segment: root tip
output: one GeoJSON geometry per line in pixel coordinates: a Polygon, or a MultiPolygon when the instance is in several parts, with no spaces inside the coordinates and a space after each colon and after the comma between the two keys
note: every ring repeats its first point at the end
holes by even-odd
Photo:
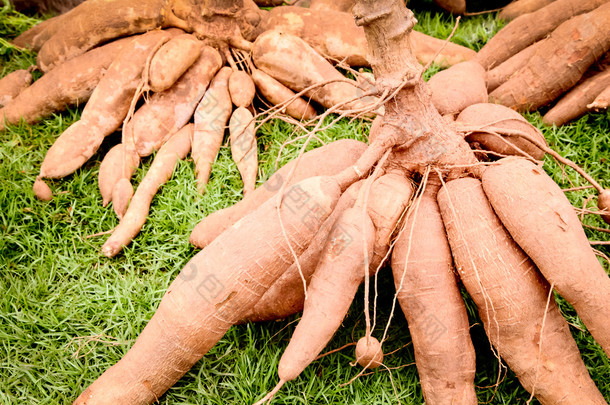
{"type": "Polygon", "coordinates": [[[51,189],[42,179],[43,178],[38,177],[35,181],[33,185],[33,192],[37,198],[43,201],[50,201],[53,197],[53,193],[51,189]]]}

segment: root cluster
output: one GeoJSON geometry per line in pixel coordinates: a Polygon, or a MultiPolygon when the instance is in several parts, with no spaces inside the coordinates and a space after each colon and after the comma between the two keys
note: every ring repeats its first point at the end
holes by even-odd
{"type": "MultiPolygon", "coordinates": [[[[377,338],[368,308],[371,297],[369,278],[389,263],[396,288],[394,305],[399,304],[407,318],[426,404],[477,404],[474,382],[475,355],[459,284],[463,285],[473,299],[495,353],[513,370],[524,387],[543,404],[606,404],[586,368],[551,292],[555,290],[570,302],[606,355],[610,355],[610,279],[592,251],[575,211],[558,187],[538,165],[547,153],[576,170],[598,190],[601,214],[608,220],[608,191],[576,165],[549,149],[539,131],[511,109],[488,103],[485,52],[474,61],[459,62],[426,84],[409,40],[416,20],[400,0],[358,0],[352,9],[356,27],[368,44],[366,59],[375,77],[347,80],[319,51],[322,34],[304,28],[300,36],[271,27],[272,21],[250,1],[139,1],[137,19],[130,19],[125,11],[133,2],[113,0],[115,14],[89,24],[88,36],[56,31],[64,18],[84,19],[108,1],[90,0],[54,21],[24,34],[16,42],[39,50],[39,67],[57,79],[83,63],[91,70],[75,80],[69,94],[48,81],[42,84],[63,97],[38,102],[49,110],[88,97],[81,119],[68,128],[49,150],[33,189],[42,200],[53,196],[43,179],[61,178],[75,171],[94,154],[106,136],[121,128],[122,141],[107,154],[100,168],[100,188],[105,204],[111,202],[121,221],[101,249],[106,256],[114,256],[139,233],[157,189],[171,177],[176,162],[192,153],[199,189],[204,192],[212,164],[228,129],[232,155],[243,179],[245,199],[204,219],[194,230],[190,241],[202,248],[171,284],[157,311],[129,352],[80,395],[75,405],[154,403],[236,323],[284,318],[302,310],[303,315],[279,364],[277,386],[258,403],[267,402],[318,357],[345,317],[361,283],[365,286],[366,330],[356,346],[356,359],[365,369],[382,366],[388,328],[377,338]],[[311,141],[331,113],[349,117],[375,116],[368,145],[346,139],[306,153],[276,172],[263,186],[255,189],[257,166],[256,130],[261,121],[280,115],[297,124],[311,141]],[[143,181],[134,192],[130,179],[141,159],[157,152],[143,181]],[[263,115],[256,110],[256,90],[268,104],[263,115]],[[431,334],[430,313],[440,322],[431,334]],[[111,30],[105,18],[118,18],[111,30]],[[132,37],[95,46],[123,35],[132,37]]],[[[38,119],[25,110],[25,89],[0,111],[9,124],[14,116],[38,119]]],[[[596,24],[608,11],[607,3],[574,18],[596,24]]],[[[309,18],[287,7],[290,18],[309,18]]],[[[597,49],[588,64],[607,51],[597,49]]],[[[562,40],[556,33],[543,41],[562,40]]]]}

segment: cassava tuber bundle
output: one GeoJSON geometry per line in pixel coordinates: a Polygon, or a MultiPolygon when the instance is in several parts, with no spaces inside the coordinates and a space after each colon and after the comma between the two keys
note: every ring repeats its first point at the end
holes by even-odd
{"type": "MultiPolygon", "coordinates": [[[[530,59],[529,63],[518,71],[507,81],[490,93],[489,97],[492,102],[497,102],[517,110],[533,110],[547,104],[577,83],[585,70],[610,49],[610,24],[606,24],[610,19],[610,4],[606,3],[590,12],[576,16],[560,25],[530,59]],[[553,72],[549,71],[548,66],[554,66],[553,72]]],[[[557,0],[549,6],[559,4],[561,0],[557,0]]]]}
{"type": "Polygon", "coordinates": [[[148,156],[155,150],[159,149],[164,142],[170,136],[184,126],[191,118],[208,85],[222,64],[221,56],[218,51],[211,47],[205,45],[201,50],[198,58],[173,86],[163,92],[153,94],[145,104],[137,110],[127,125],[126,131],[133,136],[136,149],[140,156],[148,156]]]}
{"type": "Polygon", "coordinates": [[[80,395],[75,405],[152,403],[189,370],[261,296],[268,287],[289,265],[285,259],[291,255],[289,245],[299,253],[312,238],[325,219],[332,211],[340,195],[339,185],[330,178],[313,177],[286,189],[286,202],[280,209],[281,227],[275,200],[268,201],[223,234],[210,245],[193,257],[169,288],[157,311],[125,358],[110,369],[80,395]],[[195,291],[201,284],[212,281],[221,291],[200,294],[195,291]],[[315,208],[317,213],[304,224],[302,217],[315,208]],[[286,231],[287,239],[282,238],[282,230],[286,231]]]}
{"type": "Polygon", "coordinates": [[[197,247],[204,248],[226,229],[238,221],[250,212],[273,196],[284,187],[290,186],[302,180],[313,176],[334,175],[354,164],[366,148],[366,144],[355,140],[345,139],[324,146],[305,153],[299,161],[291,161],[276,172],[267,180],[263,186],[257,188],[248,196],[234,205],[215,212],[205,218],[193,229],[189,241],[197,247]]]}
{"type": "MultiPolygon", "coordinates": [[[[552,102],[563,94],[568,93],[548,112],[543,121],[549,125],[562,125],[584,114],[604,85],[603,74],[598,72],[604,71],[603,56],[610,48],[610,32],[606,23],[610,17],[610,6],[603,0],[576,1],[570,0],[555,0],[533,12],[518,17],[497,33],[478,53],[477,60],[489,70],[486,77],[490,100],[520,111],[535,110],[552,102]],[[596,66],[595,61],[601,62],[602,68],[596,66]]],[[[538,3],[530,0],[519,0],[515,4],[524,3],[538,3]]]]}
{"type": "Polygon", "coordinates": [[[70,126],[56,141],[47,153],[41,167],[39,178],[60,178],[70,174],[80,167],[96,152],[105,137],[115,131],[120,125],[127,114],[133,97],[141,80],[142,73],[146,61],[156,46],[169,40],[170,35],[162,31],[151,31],[132,40],[123,50],[118,58],[113,62],[93,93],[81,115],[81,119],[70,126]]]}
{"type": "Polygon", "coordinates": [[[451,181],[439,193],[438,201],[460,277],[466,288],[478,307],[486,332],[498,355],[502,357],[516,374],[523,386],[543,404],[571,403],[604,405],[605,401],[593,383],[584,364],[564,318],[555,304],[549,285],[541,276],[532,262],[513,240],[495,214],[486,197],[493,195],[483,191],[480,181],[470,178],[451,181]]]}
{"type": "MultiPolygon", "coordinates": [[[[353,140],[337,141],[298,156],[254,190],[257,169],[238,167],[244,179],[250,179],[244,200],[203,219],[190,236],[202,249],[173,281],[154,315],[128,353],[80,395],[75,404],[143,404],[155,402],[236,323],[248,320],[273,319],[304,309],[303,317],[279,366],[280,383],[267,399],[286,381],[297,377],[318,355],[342,321],[360,286],[389,257],[399,300],[409,321],[426,403],[475,403],[474,356],[468,334],[469,326],[451,259],[463,284],[474,298],[491,343],[528,389],[543,403],[604,403],[592,381],[554,301],[553,287],[570,301],[605,351],[608,345],[604,322],[608,317],[607,276],[600,267],[569,204],[541,170],[524,158],[491,162],[491,154],[512,154],[531,146],[530,156],[548,150],[538,132],[504,107],[475,104],[487,101],[482,69],[475,62],[459,65],[432,80],[433,92],[422,79],[422,66],[409,49],[415,19],[400,0],[356,0],[353,19],[368,42],[366,58],[374,72],[369,88],[360,81],[348,80],[304,39],[277,31],[259,32],[269,14],[257,11],[250,0],[223,2],[169,2],[155,21],[183,29],[198,38],[187,42],[210,56],[192,82],[183,81],[196,70],[201,58],[181,74],[191,55],[173,66],[157,66],[155,62],[175,53],[160,51],[178,35],[157,30],[136,37],[158,36],[157,40],[130,52],[130,81],[117,73],[115,63],[128,59],[121,54],[102,79],[80,121],[87,123],[101,96],[117,102],[110,120],[115,130],[124,122],[121,144],[108,155],[99,178],[105,201],[111,188],[113,205],[123,217],[102,250],[110,256],[119,252],[140,231],[154,193],[173,172],[176,162],[191,150],[205,183],[215,154],[227,133],[232,148],[238,147],[244,127],[252,127],[258,103],[252,101],[255,79],[242,86],[234,83],[260,71],[292,90],[323,105],[349,115],[371,114],[374,107],[359,99],[368,91],[389,96],[371,100],[386,110],[371,130],[369,145],[353,140]],[[141,155],[157,150],[149,171],[134,193],[129,179],[141,155]],[[422,307],[430,308],[448,328],[436,341],[429,340],[423,325],[427,312],[422,307]],[[167,70],[158,92],[147,94],[153,65],[167,70]],[[240,55],[239,66],[223,67],[222,56],[240,55]],[[452,104],[440,115],[436,97],[452,104]],[[457,71],[463,71],[443,85],[441,78],[457,71]],[[484,146],[492,150],[485,154],[472,150],[484,146]],[[210,109],[209,101],[219,101],[218,109],[210,109]],[[106,81],[121,82],[114,90],[106,81]],[[164,97],[167,105],[153,109],[164,97]],[[250,50],[255,68],[246,58],[250,50]],[[468,81],[477,85],[461,90],[468,81]],[[122,160],[117,168],[107,166],[122,160]]],[[[367,301],[366,332],[355,332],[356,360],[364,367],[382,366],[387,335],[372,328],[367,301]]],[[[122,6],[107,13],[120,19],[115,30],[108,23],[94,32],[92,42],[138,27],[122,6]]],[[[62,45],[55,61],[85,50],[88,39],[72,39],[57,32],[46,41],[62,45]]],[[[596,41],[583,30],[576,55],[595,60],[583,51],[596,41]]],[[[554,43],[554,51],[572,46],[555,38],[563,24],[544,42],[554,43]]],[[[590,16],[604,11],[604,5],[581,17],[595,30],[600,26],[590,16]]],[[[51,191],[40,179],[35,184],[36,193],[47,199],[51,191]]],[[[598,185],[600,211],[608,207],[607,193],[598,185]]],[[[246,151],[256,150],[253,130],[248,132],[246,151]]],[[[90,157],[93,151],[86,133],[83,143],[90,157]]],[[[519,70],[525,69],[540,56],[536,52],[519,70]]],[[[288,102],[294,93],[283,93],[278,103],[288,102]]],[[[577,69],[586,70],[580,57],[576,57],[577,69]]],[[[83,27],[72,27],[66,33],[82,32],[83,27]]],[[[297,124],[308,132],[310,123],[297,124]]],[[[247,160],[234,153],[238,164],[247,160]]],[[[109,21],[92,15],[93,22],[109,21]]]]}
{"type": "MultiPolygon", "coordinates": [[[[498,65],[510,57],[537,41],[541,39],[574,16],[589,12],[604,4],[607,0],[556,0],[534,12],[522,16],[512,21],[497,34],[489,40],[485,46],[478,53],[476,59],[484,68],[488,69],[498,65]]],[[[598,30],[587,25],[580,25],[581,28],[589,27],[589,35],[598,30]]],[[[569,36],[564,34],[559,40],[570,43],[569,36]]],[[[579,27],[579,23],[591,24],[592,22],[579,21],[572,26],[579,27]]],[[[603,37],[600,31],[600,39],[603,37]]]]}
{"type": "Polygon", "coordinates": [[[30,86],[26,88],[6,106],[0,110],[0,130],[4,129],[5,121],[10,124],[16,124],[22,119],[28,123],[33,123],[55,112],[63,111],[66,107],[87,102],[101,79],[103,74],[120,52],[133,38],[121,39],[91,50],[60,65],[48,72],[30,86]]]}
{"type": "Polygon", "coordinates": [[[293,90],[301,92],[313,85],[320,84],[317,88],[308,91],[304,94],[327,108],[340,104],[340,110],[347,110],[353,108],[366,108],[374,103],[374,97],[363,98],[364,94],[356,82],[347,79],[326,60],[304,41],[298,37],[276,31],[267,31],[258,37],[254,44],[253,51],[253,61],[257,68],[265,72],[293,90]]]}
{"type": "Polygon", "coordinates": [[[178,160],[184,159],[190,150],[193,130],[193,125],[189,124],[176,133],[161,147],[142,181],[138,186],[125,213],[117,227],[102,247],[102,253],[108,257],[114,256],[137,235],[147,218],[152,199],[161,185],[165,183],[171,176],[178,160]]]}

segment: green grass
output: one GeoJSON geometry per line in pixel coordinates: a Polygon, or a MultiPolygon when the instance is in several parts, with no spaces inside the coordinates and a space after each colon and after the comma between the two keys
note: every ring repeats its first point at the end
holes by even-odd
{"type": "MultiPolygon", "coordinates": [[[[204,215],[237,202],[241,196],[241,182],[228,148],[223,148],[214,167],[208,191],[203,197],[196,192],[191,159],[180,163],[174,175],[153,200],[150,217],[138,237],[116,259],[107,259],[99,253],[106,236],[87,237],[114,227],[118,222],[110,207],[102,208],[96,180],[101,158],[119,136],[110,137],[95,156],[72,176],[50,184],[57,196],[49,203],[39,202],[30,190],[45,152],[59,133],[79,117],[79,110],[61,113],[33,126],[17,125],[0,135],[0,375],[0,404],[68,404],[90,383],[125,354],[154,311],[167,286],[196,251],[188,243],[189,232],[204,215]]],[[[233,327],[203,359],[159,401],[163,404],[230,404],[254,402],[275,385],[277,364],[295,326],[296,316],[285,321],[233,327]]],[[[297,380],[286,385],[277,398],[276,404],[380,404],[397,403],[393,385],[402,404],[423,403],[406,322],[398,310],[391,325],[385,352],[397,351],[384,359],[392,374],[383,369],[343,387],[360,369],[348,365],[354,358],[350,348],[314,362],[297,380]]],[[[588,115],[570,125],[555,129],[541,127],[539,114],[528,115],[528,119],[540,127],[554,149],[577,162],[610,188],[610,115],[603,113],[588,115]]],[[[610,400],[610,363],[599,346],[591,339],[571,307],[558,297],[590,372],[606,399],[610,400]]],[[[295,156],[301,143],[288,148],[278,159],[279,146],[293,135],[292,127],[274,120],[259,131],[260,181],[272,173],[277,160],[281,165],[295,156]]],[[[10,38],[34,22],[5,8],[0,11],[0,58],[3,74],[32,62],[34,56],[11,49],[4,39],[10,38]]],[[[472,325],[471,331],[477,352],[477,385],[483,387],[495,384],[499,366],[491,351],[471,300],[466,296],[472,325]]],[[[497,388],[478,388],[479,401],[497,404],[525,403],[529,396],[509,370],[497,388]]],[[[493,17],[476,17],[463,20],[454,39],[478,49],[500,25],[493,17]]],[[[359,293],[340,332],[333,339],[328,349],[335,349],[360,337],[364,332],[363,296],[359,293]]],[[[326,142],[342,138],[366,139],[368,123],[343,121],[319,136],[326,142]]],[[[394,287],[387,268],[380,273],[380,292],[376,335],[389,317],[394,287]]],[[[423,31],[440,36],[447,35],[453,25],[452,17],[425,12],[418,15],[423,31]]],[[[563,186],[584,184],[569,168],[566,175],[548,158],[544,167],[563,186]]],[[[581,207],[591,190],[568,194],[574,204],[581,207]]],[[[592,240],[610,240],[609,235],[587,231],[592,240]]],[[[601,226],[599,218],[587,216],[586,224],[601,226]]],[[[136,174],[139,182],[150,163],[150,159],[136,174]]]]}

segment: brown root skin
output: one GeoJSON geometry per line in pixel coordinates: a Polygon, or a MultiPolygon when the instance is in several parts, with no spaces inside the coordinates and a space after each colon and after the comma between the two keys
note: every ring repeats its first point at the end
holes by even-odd
{"type": "MultiPolygon", "coordinates": [[[[391,235],[395,230],[398,221],[410,199],[413,189],[409,180],[401,172],[394,172],[380,177],[372,184],[367,205],[367,212],[375,227],[375,243],[372,256],[370,260],[370,273],[374,274],[389,249],[391,235]]],[[[250,321],[254,322],[281,319],[294,314],[302,310],[305,299],[304,284],[295,262],[291,266],[265,294],[243,321],[250,321]]],[[[347,209],[353,206],[359,191],[364,181],[360,181],[351,185],[342,195],[335,209],[306,250],[299,258],[300,270],[308,284],[317,264],[328,235],[338,216],[347,209]]]]}
{"type": "Polygon", "coordinates": [[[440,186],[438,178],[432,173],[423,194],[419,200],[415,199],[410,208],[410,213],[393,249],[391,265],[399,303],[406,318],[413,344],[415,359],[424,398],[427,404],[450,404],[473,405],[478,403],[474,387],[475,367],[475,352],[470,336],[470,327],[468,317],[454,271],[451,252],[436,199],[438,190],[440,186]]]}
{"type": "Polygon", "coordinates": [[[589,106],[604,89],[610,85],[610,67],[605,70],[596,74],[589,78],[580,82],[561,98],[543,117],[543,124],[560,126],[587,113],[590,108],[589,106]]]}
{"type": "Polygon", "coordinates": [[[184,10],[185,16],[176,10],[176,16],[187,21],[187,30],[191,31],[208,45],[221,49],[229,45],[248,51],[251,44],[263,30],[261,26],[266,14],[265,10],[260,10],[252,0],[231,0],[227,1],[189,2],[184,10]]]}
{"type": "MultiPolygon", "coordinates": [[[[516,110],[523,111],[529,111],[534,110],[549,103],[576,84],[581,78],[583,73],[602,55],[610,49],[610,18],[610,6],[607,2],[591,12],[574,17],[558,26],[545,41],[545,43],[531,58],[528,64],[515,73],[510,79],[489,94],[490,101],[502,104],[516,110]],[[548,66],[554,66],[553,72],[549,70],[548,66]]],[[[557,0],[547,7],[559,4],[563,0],[557,0]]]]}
{"type": "Polygon", "coordinates": [[[598,199],[598,204],[597,204],[600,211],[603,211],[607,214],[602,214],[601,216],[604,221],[609,224],[610,224],[610,190],[604,190],[599,194],[598,199]]]}
{"type": "Polygon", "coordinates": [[[33,191],[35,195],[39,200],[46,201],[51,201],[53,197],[53,193],[50,187],[41,179],[37,178],[33,185],[33,191]]]}
{"type": "Polygon", "coordinates": [[[305,251],[298,257],[298,267],[295,261],[284,273],[267,291],[240,323],[245,322],[256,322],[282,319],[302,311],[305,301],[305,288],[309,283],[317,265],[331,230],[340,215],[348,209],[353,207],[360,189],[364,181],[362,180],[351,185],[341,196],[333,212],[326,220],[305,251]]]}
{"type": "Polygon", "coordinates": [[[146,0],[135,3],[122,0],[91,0],[83,3],[66,14],[62,18],[71,24],[62,24],[61,28],[42,45],[38,54],[37,61],[39,68],[44,72],[66,61],[83,53],[99,44],[103,43],[118,37],[145,32],[159,28],[164,25],[165,16],[169,15],[170,2],[166,0],[146,0]]]}
{"type": "Polygon", "coordinates": [[[234,71],[229,78],[229,91],[232,101],[235,106],[245,108],[252,104],[255,94],[255,85],[252,79],[248,73],[243,71],[234,71]]]}
{"type": "Polygon", "coordinates": [[[463,46],[424,34],[418,31],[411,31],[411,41],[413,45],[413,53],[421,64],[426,65],[430,63],[434,63],[444,67],[448,67],[456,64],[474,59],[476,56],[476,52],[463,46]]]}
{"type": "Polygon", "coordinates": [[[222,65],[222,58],[217,50],[205,45],[201,50],[199,57],[194,63],[179,79],[174,85],[164,92],[152,94],[148,101],[137,110],[126,126],[126,133],[133,131],[134,144],[138,154],[142,156],[148,156],[161,147],[166,140],[189,122],[208,85],[222,65]]]}
{"type": "Polygon", "coordinates": [[[339,12],[335,10],[326,10],[293,6],[283,6],[272,9],[265,21],[265,30],[274,30],[300,37],[322,55],[337,61],[343,61],[351,66],[368,66],[369,64],[366,58],[366,40],[362,28],[356,26],[351,13],[339,12]]]}
{"type": "Polygon", "coordinates": [[[64,131],[48,151],[41,166],[40,175],[47,178],[60,178],[72,173],[84,164],[98,149],[105,137],[118,129],[129,110],[131,102],[141,81],[142,72],[147,59],[159,43],[169,40],[171,34],[161,31],[152,31],[135,38],[125,47],[106,72],[95,89],[89,101],[82,112],[80,120],[74,123],[64,131]]]}
{"type": "Polygon", "coordinates": [[[335,105],[350,102],[341,108],[344,110],[354,108],[371,106],[375,100],[370,97],[363,99],[363,92],[355,81],[347,79],[314,49],[299,37],[277,31],[267,31],[259,36],[254,44],[252,53],[253,61],[256,67],[273,77],[292,90],[300,92],[315,84],[329,83],[307,92],[304,94],[328,109],[335,105]]]}
{"type": "Polygon", "coordinates": [[[370,336],[368,337],[364,337],[359,339],[356,345],[355,352],[356,361],[357,361],[359,365],[366,369],[373,369],[377,368],[383,364],[383,350],[380,342],[374,337],[370,336]]]}
{"type": "Polygon", "coordinates": [[[466,133],[466,139],[469,143],[490,151],[500,156],[512,155],[542,160],[546,152],[522,137],[510,135],[510,131],[522,131],[546,146],[546,139],[539,130],[528,122],[522,115],[507,107],[497,104],[483,103],[469,106],[460,113],[456,120],[458,130],[466,133]]]}
{"type": "Polygon", "coordinates": [[[607,320],[610,316],[610,280],[591,248],[580,221],[573,208],[561,189],[542,169],[525,159],[508,158],[500,161],[502,163],[488,167],[482,175],[483,187],[493,208],[512,237],[536,264],[544,276],[567,301],[571,303],[593,337],[610,356],[610,331],[607,327],[607,320]]]}
{"type": "MultiPolygon", "coordinates": [[[[371,66],[367,57],[367,46],[366,39],[363,29],[355,25],[352,13],[325,11],[317,9],[288,6],[283,6],[272,9],[264,23],[265,30],[276,30],[289,34],[296,35],[304,40],[321,54],[335,61],[343,61],[351,66],[371,66]]],[[[476,56],[476,52],[468,48],[414,31],[411,35],[411,41],[413,45],[413,53],[423,65],[433,62],[443,67],[448,67],[457,63],[472,59],[476,56]]]]}
{"type": "Polygon", "coordinates": [[[202,249],[209,244],[225,230],[273,196],[280,190],[283,185],[290,186],[310,177],[322,175],[334,175],[353,165],[367,148],[366,144],[355,140],[346,139],[333,142],[327,145],[305,153],[298,162],[293,160],[274,173],[264,184],[257,188],[247,197],[232,206],[215,212],[202,219],[193,230],[190,236],[189,242],[202,249]],[[295,165],[297,166],[292,176],[288,178],[289,173],[295,165]]]}
{"type": "Polygon", "coordinates": [[[509,58],[498,66],[494,66],[491,70],[487,71],[486,76],[487,89],[490,93],[505,82],[520,69],[524,67],[536,53],[538,49],[546,44],[546,39],[543,39],[531,45],[509,58]]]}
{"type": "Polygon", "coordinates": [[[221,147],[226,125],[232,113],[232,104],[228,88],[228,81],[232,71],[230,67],[223,67],[217,73],[196,109],[194,116],[194,128],[191,155],[195,163],[195,169],[197,180],[197,187],[200,193],[204,193],[211,171],[213,163],[221,147]]]}
{"type": "Polygon", "coordinates": [[[113,200],[113,193],[116,185],[120,179],[125,178],[129,181],[139,164],[140,160],[138,155],[134,152],[126,151],[126,144],[120,143],[111,148],[105,156],[100,165],[98,177],[98,184],[103,201],[102,205],[105,206],[113,200]]]}
{"type": "Polygon", "coordinates": [[[12,44],[20,48],[25,48],[37,53],[44,43],[53,35],[54,35],[61,26],[62,25],[57,23],[62,20],[62,16],[55,16],[39,23],[27,30],[11,41],[12,44]]]}
{"type": "Polygon", "coordinates": [[[546,6],[555,0],[515,0],[510,3],[502,9],[498,15],[498,17],[506,21],[511,21],[516,18],[522,15],[530,13],[538,10],[541,8],[546,6]]]}
{"type": "Polygon", "coordinates": [[[375,225],[376,239],[372,257],[370,263],[370,270],[371,274],[376,273],[386,256],[390,248],[392,236],[397,232],[398,223],[411,199],[413,192],[413,187],[410,180],[406,178],[404,172],[398,171],[394,171],[380,177],[374,181],[371,187],[366,207],[367,213],[375,225]]]}
{"type": "Polygon", "coordinates": [[[243,191],[245,197],[255,189],[258,170],[258,153],[255,129],[256,122],[251,112],[247,109],[243,107],[238,107],[233,113],[229,121],[229,126],[231,150],[232,157],[238,168],[244,185],[243,191]]]}
{"type": "Polygon", "coordinates": [[[197,38],[190,34],[182,34],[173,38],[161,47],[155,54],[151,61],[149,75],[149,85],[151,90],[155,92],[161,92],[170,88],[191,66],[197,59],[201,52],[202,44],[197,38]]]}
{"type": "Polygon", "coordinates": [[[105,72],[119,53],[134,38],[124,38],[112,42],[90,51],[58,66],[45,74],[31,85],[23,90],[10,104],[0,110],[0,130],[4,130],[5,120],[10,124],[16,124],[22,119],[31,124],[55,112],[61,111],[70,106],[87,102],[105,72]]]}
{"type": "Polygon", "coordinates": [[[124,162],[124,154],[123,143],[116,145],[109,150],[104,157],[100,165],[98,176],[98,186],[103,200],[102,205],[105,207],[108,203],[112,201],[112,194],[115,185],[122,176],[122,162],[124,162]]]}
{"type": "MultiPolygon", "coordinates": [[[[171,176],[178,161],[184,159],[190,150],[193,128],[193,124],[188,124],[170,138],[159,150],[145,176],[134,194],[130,181],[124,178],[120,180],[115,189],[115,194],[122,182],[131,191],[129,207],[124,205],[123,215],[118,216],[122,220],[102,247],[102,253],[108,257],[113,257],[121,251],[123,247],[129,244],[133,238],[137,235],[147,218],[152,200],[158,190],[171,176]]],[[[116,207],[120,200],[113,196],[113,206],[116,207]]]]}
{"type": "Polygon", "coordinates": [[[339,217],[330,233],[311,281],[307,289],[307,299],[303,310],[303,314],[279,363],[278,370],[280,381],[290,381],[298,377],[305,368],[320,354],[342,322],[364,277],[363,264],[365,260],[364,254],[371,256],[375,237],[375,230],[371,219],[359,208],[350,208],[339,217]],[[351,243],[346,244],[347,238],[351,238],[351,243]]]}
{"type": "Polygon", "coordinates": [[[123,177],[118,180],[113,189],[112,198],[113,205],[113,209],[118,218],[122,219],[124,215],[127,210],[131,200],[134,194],[134,190],[132,184],[128,178],[123,177]]]}
{"type": "Polygon", "coordinates": [[[466,11],[466,0],[435,0],[435,3],[447,11],[454,14],[464,14],[466,11]]]}
{"type": "MultiPolygon", "coordinates": [[[[34,42],[41,46],[37,61],[43,72],[102,43],[107,42],[119,37],[162,28],[174,27],[193,33],[209,45],[220,48],[236,44],[247,46],[248,41],[253,41],[261,31],[259,26],[264,14],[252,0],[220,2],[211,1],[201,2],[170,0],[125,1],[121,0],[88,0],[63,16],[70,24],[59,24],[57,29],[51,30],[54,26],[50,24],[48,30],[40,30],[44,37],[34,42]]],[[[28,38],[23,38],[22,42],[33,42],[30,34],[28,38]]]]}
{"type": "Polygon", "coordinates": [[[287,260],[292,254],[288,242],[296,254],[300,254],[332,211],[340,195],[340,187],[331,177],[314,177],[286,189],[285,200],[278,213],[277,200],[268,201],[225,232],[213,243],[193,257],[169,287],[156,312],[125,357],[107,371],[81,394],[74,405],[147,404],[155,402],[203,356],[260,298],[269,287],[289,266],[287,260]],[[316,210],[316,215],[311,215],[312,209],[316,210]],[[282,218],[283,228],[278,217],[282,218]]]}
{"type": "Polygon", "coordinates": [[[432,102],[441,115],[452,115],[457,114],[472,104],[483,103],[487,103],[487,92],[485,80],[485,71],[481,65],[474,61],[469,61],[456,64],[448,69],[435,74],[428,82],[432,95],[432,102]]]}
{"type": "MultiPolygon", "coordinates": [[[[439,193],[438,201],[456,265],[462,282],[477,306],[487,334],[497,353],[516,374],[524,388],[534,395],[543,405],[565,403],[601,405],[607,403],[593,382],[582,360],[577,346],[572,337],[567,323],[556,305],[549,285],[523,251],[518,247],[495,214],[479,181],[470,177],[448,182],[439,193]]],[[[515,187],[513,183],[502,185],[505,189],[515,187]]],[[[543,224],[541,228],[551,228],[550,224],[543,224]]],[[[559,234],[554,226],[552,232],[559,234]]],[[[555,256],[555,262],[562,260],[555,256]]]]}
{"type": "MultiPolygon", "coordinates": [[[[486,70],[498,65],[535,42],[545,37],[560,25],[574,16],[591,11],[605,3],[605,0],[556,0],[548,5],[534,12],[519,17],[512,21],[497,34],[489,40],[486,44],[478,53],[476,59],[486,70]]],[[[565,37],[560,42],[570,42],[569,37],[565,37]]],[[[556,72],[553,77],[562,76],[556,72]]],[[[554,65],[548,58],[547,63],[554,65]]]]}
{"type": "Polygon", "coordinates": [[[29,70],[21,69],[12,72],[0,79],[0,107],[7,105],[32,83],[32,76],[29,70]]]}
{"type": "Polygon", "coordinates": [[[281,111],[299,120],[309,120],[314,119],[317,115],[316,111],[311,105],[301,97],[297,97],[293,91],[269,75],[258,69],[253,69],[251,74],[256,86],[263,97],[275,106],[283,104],[281,111]]]}
{"type": "Polygon", "coordinates": [[[601,92],[600,92],[592,103],[587,105],[587,108],[597,110],[604,109],[608,109],[608,108],[610,104],[610,85],[609,85],[601,92]]]}
{"type": "Polygon", "coordinates": [[[312,0],[310,4],[310,9],[314,9],[328,11],[330,10],[343,12],[350,13],[353,7],[356,2],[355,0],[312,0]]]}

